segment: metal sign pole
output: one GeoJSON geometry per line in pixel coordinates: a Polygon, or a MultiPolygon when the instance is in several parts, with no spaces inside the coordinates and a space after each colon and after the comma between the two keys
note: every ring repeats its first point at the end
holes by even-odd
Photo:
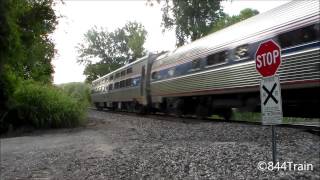
{"type": "Polygon", "coordinates": [[[274,125],[271,125],[272,129],[272,148],[273,162],[273,166],[277,165],[276,164],[276,138],[275,129],[274,125]]]}

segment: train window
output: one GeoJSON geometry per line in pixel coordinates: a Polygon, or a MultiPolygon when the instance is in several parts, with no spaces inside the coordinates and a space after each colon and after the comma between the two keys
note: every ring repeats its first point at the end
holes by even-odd
{"type": "Polygon", "coordinates": [[[121,76],[125,76],[126,75],[126,71],[124,70],[125,71],[121,71],[121,76]]]}
{"type": "Polygon", "coordinates": [[[139,78],[134,78],[132,81],[132,85],[135,86],[139,85],[140,83],[140,78],[138,77],[139,78]]]}
{"type": "Polygon", "coordinates": [[[123,81],[120,81],[120,88],[121,88],[125,87],[125,80],[121,80],[123,81]]]}
{"type": "Polygon", "coordinates": [[[192,69],[196,69],[200,68],[201,59],[196,59],[192,61],[192,69]]]}
{"type": "Polygon", "coordinates": [[[120,73],[116,73],[115,78],[115,79],[120,77],[120,73]]]}
{"type": "Polygon", "coordinates": [[[112,74],[109,78],[110,81],[113,80],[113,76],[112,74]]]}
{"type": "Polygon", "coordinates": [[[126,87],[128,87],[132,86],[132,79],[130,78],[128,79],[126,79],[126,87]]]}
{"type": "Polygon", "coordinates": [[[118,89],[120,84],[121,83],[117,82],[115,83],[115,87],[113,88],[118,89]]]}
{"type": "Polygon", "coordinates": [[[291,31],[281,34],[278,36],[281,47],[284,48],[301,44],[313,41],[318,40],[320,39],[319,33],[320,29],[320,24],[318,23],[316,24],[315,24],[301,28],[291,31]]]}
{"type": "Polygon", "coordinates": [[[174,75],[175,71],[174,67],[173,69],[172,67],[169,71],[168,69],[168,74],[170,77],[174,75]]]}
{"type": "Polygon", "coordinates": [[[246,44],[244,45],[238,46],[235,50],[235,56],[236,60],[240,60],[249,56],[249,48],[248,44],[246,44]]]}
{"type": "Polygon", "coordinates": [[[132,67],[131,67],[127,69],[127,74],[133,73],[132,72],[132,67]]]}
{"type": "Polygon", "coordinates": [[[152,73],[151,78],[154,80],[158,79],[159,75],[159,73],[160,72],[156,71],[152,73]]]}
{"type": "Polygon", "coordinates": [[[109,91],[113,89],[113,84],[109,84],[108,88],[109,90],[109,91]]]}
{"type": "Polygon", "coordinates": [[[207,66],[214,65],[226,62],[226,61],[228,57],[228,51],[223,51],[221,52],[209,55],[207,58],[207,66]]]}

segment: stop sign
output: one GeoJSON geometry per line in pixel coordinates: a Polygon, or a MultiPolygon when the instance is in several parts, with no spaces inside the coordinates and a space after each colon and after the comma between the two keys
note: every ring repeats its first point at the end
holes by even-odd
{"type": "Polygon", "coordinates": [[[261,43],[257,50],[255,54],[256,70],[264,77],[266,77],[274,75],[280,66],[281,62],[281,49],[279,45],[272,40],[268,40],[268,41],[261,43]]]}

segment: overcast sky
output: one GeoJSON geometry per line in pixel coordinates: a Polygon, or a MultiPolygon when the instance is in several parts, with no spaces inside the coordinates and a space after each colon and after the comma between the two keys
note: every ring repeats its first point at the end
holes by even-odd
{"type": "MultiPolygon", "coordinates": [[[[79,82],[84,81],[85,77],[83,74],[84,66],[76,63],[77,53],[76,48],[77,44],[83,41],[83,35],[87,30],[96,25],[106,28],[108,31],[112,31],[119,27],[123,27],[128,21],[136,21],[142,23],[147,31],[148,35],[144,47],[149,51],[173,50],[175,47],[175,37],[173,31],[162,34],[162,28],[160,27],[162,18],[161,5],[156,4],[152,7],[146,5],[146,0],[125,1],[125,0],[118,1],[114,0],[65,0],[64,4],[58,3],[55,8],[58,15],[62,15],[63,17],[59,19],[59,24],[56,30],[52,36],[58,53],[53,61],[53,64],[55,68],[54,79],[54,83],[58,84],[70,82],[79,82]]],[[[231,15],[239,14],[240,11],[245,8],[251,8],[256,9],[261,13],[288,2],[284,0],[279,1],[275,0],[235,0],[231,1],[223,2],[224,11],[231,15]]]]}

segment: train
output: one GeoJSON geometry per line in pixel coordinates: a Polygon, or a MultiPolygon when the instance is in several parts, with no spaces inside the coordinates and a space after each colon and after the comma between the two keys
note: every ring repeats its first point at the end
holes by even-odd
{"type": "Polygon", "coordinates": [[[151,53],[97,79],[92,82],[92,92],[91,96],[93,104],[99,109],[105,108],[116,110],[143,113],[172,113],[179,116],[191,114],[201,118],[215,114],[230,120],[233,110],[256,112],[260,111],[260,102],[259,85],[261,77],[256,70],[254,55],[260,43],[268,40],[272,40],[281,46],[282,63],[277,73],[280,77],[283,112],[283,116],[304,117],[319,117],[320,95],[320,46],[319,1],[292,1],[283,5],[240,22],[171,51],[156,53],[151,53]]]}

